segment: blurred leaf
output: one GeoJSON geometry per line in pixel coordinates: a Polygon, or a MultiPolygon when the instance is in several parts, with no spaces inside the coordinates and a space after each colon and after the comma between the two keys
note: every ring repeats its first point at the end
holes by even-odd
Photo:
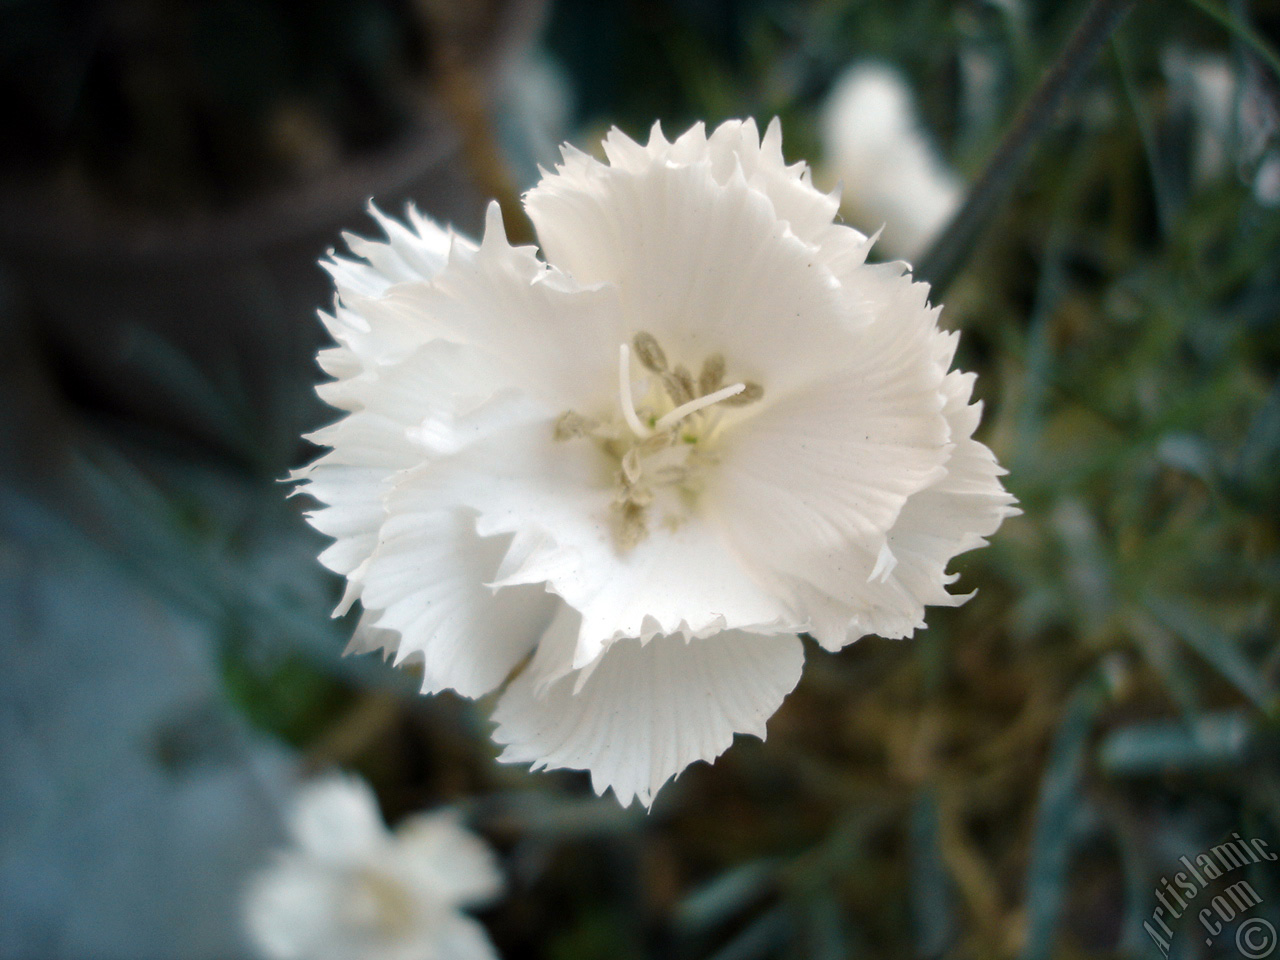
{"type": "Polygon", "coordinates": [[[1280,79],[1280,57],[1264,37],[1248,24],[1213,0],[1189,0],[1189,2],[1226,28],[1231,34],[1253,49],[1270,67],[1280,79]]]}
{"type": "Polygon", "coordinates": [[[1173,637],[1162,627],[1143,612],[1139,612],[1129,609],[1126,613],[1126,622],[1130,633],[1148,663],[1158,674],[1184,717],[1194,716],[1200,710],[1200,697],[1195,677],[1188,668],[1173,637]]]}
{"type": "Polygon", "coordinates": [[[245,385],[237,379],[239,372],[231,363],[226,364],[224,382],[218,384],[191,356],[155,331],[140,325],[128,330],[122,375],[136,382],[151,405],[177,418],[196,434],[243,458],[245,463],[257,463],[259,456],[259,429],[263,412],[252,408],[245,385]]]}
{"type": "Polygon", "coordinates": [[[910,826],[911,856],[911,893],[917,952],[922,957],[940,956],[956,936],[955,907],[950,877],[944,862],[941,846],[938,800],[935,789],[927,788],[920,791],[913,805],[910,826]]]}
{"type": "Polygon", "coordinates": [[[1248,717],[1238,712],[1205,713],[1182,721],[1166,721],[1126,726],[1109,732],[1099,746],[1098,755],[1102,770],[1117,776],[1142,776],[1174,771],[1180,773],[1233,766],[1243,763],[1249,755],[1252,729],[1248,717]]]}
{"type": "Polygon", "coordinates": [[[1124,876],[1124,921],[1118,945],[1122,955],[1139,957],[1146,955],[1153,945],[1143,926],[1144,921],[1150,921],[1151,893],[1155,883],[1148,865],[1142,853],[1142,840],[1138,826],[1130,817],[1119,815],[1115,808],[1104,806],[1101,811],[1102,818],[1118,848],[1124,876]]]}
{"type": "Polygon", "coordinates": [[[1114,572],[1096,519],[1084,503],[1074,497],[1060,501],[1055,507],[1052,518],[1055,531],[1061,540],[1067,557],[1066,580],[1072,590],[1076,604],[1076,615],[1087,636],[1099,630],[1111,613],[1115,603],[1114,572]]]}
{"type": "Polygon", "coordinates": [[[337,715],[349,700],[349,692],[330,675],[318,671],[313,659],[305,660],[297,656],[288,657],[279,663],[256,665],[235,650],[227,650],[222,657],[223,687],[231,701],[254,726],[271,733],[295,747],[303,747],[337,715]]]}
{"type": "Polygon", "coordinates": [[[1083,802],[1080,786],[1087,757],[1088,739],[1098,714],[1107,701],[1108,682],[1099,671],[1086,678],[1072,694],[1054,739],[1040,787],[1038,808],[1025,888],[1025,900],[1028,913],[1022,957],[1026,960],[1046,960],[1053,954],[1057,928],[1063,902],[1069,860],[1076,837],[1072,828],[1078,808],[1083,802]]]}
{"type": "Polygon", "coordinates": [[[634,832],[642,821],[637,811],[624,809],[613,803],[605,803],[596,798],[585,799],[564,797],[541,789],[497,794],[479,801],[481,819],[492,826],[541,840],[567,840],[634,832]]]}
{"type": "Polygon", "coordinates": [[[843,960],[854,955],[850,942],[850,932],[848,928],[847,911],[832,893],[812,897],[805,903],[803,935],[807,949],[805,955],[808,960],[843,960]]]}
{"type": "Polygon", "coordinates": [[[1257,707],[1264,712],[1270,712],[1272,696],[1258,672],[1242,653],[1234,640],[1207,620],[1181,603],[1168,598],[1148,597],[1145,602],[1147,607],[1162,624],[1186,643],[1257,707]]]}
{"type": "Polygon", "coordinates": [[[752,921],[726,944],[709,956],[706,960],[761,960],[772,955],[787,943],[792,931],[792,921],[785,908],[780,906],[766,911],[752,921]]]}
{"type": "Polygon", "coordinates": [[[1280,492],[1280,382],[1276,382],[1266,402],[1259,409],[1250,426],[1238,455],[1234,470],[1234,478],[1245,491],[1254,497],[1264,509],[1276,510],[1275,496],[1280,492]]]}
{"type": "Polygon", "coordinates": [[[1216,458],[1212,449],[1202,437],[1184,432],[1171,432],[1161,439],[1156,451],[1156,456],[1160,463],[1185,472],[1198,478],[1207,484],[1212,484],[1216,477],[1215,463],[1216,458]]]}
{"type": "Polygon", "coordinates": [[[691,892],[675,907],[674,920],[677,926],[687,933],[705,932],[727,922],[750,905],[759,901],[777,884],[778,861],[772,857],[746,863],[731,869],[691,892]]]}
{"type": "Polygon", "coordinates": [[[1121,80],[1121,85],[1128,108],[1135,121],[1142,143],[1162,236],[1168,236],[1177,213],[1176,196],[1160,152],[1151,118],[1138,90],[1122,30],[1111,37],[1112,50],[1121,80]]]}
{"type": "Polygon", "coordinates": [[[540,946],[550,960],[605,960],[638,960],[643,955],[637,945],[632,942],[625,932],[627,924],[608,907],[593,904],[572,919],[569,928],[540,939],[540,946]]]}

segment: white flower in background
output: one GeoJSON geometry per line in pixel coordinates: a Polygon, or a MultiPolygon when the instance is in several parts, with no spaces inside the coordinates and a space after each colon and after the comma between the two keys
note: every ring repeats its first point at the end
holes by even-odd
{"type": "Polygon", "coordinates": [[[882,65],[863,64],[853,67],[835,82],[823,111],[821,131],[828,175],[842,183],[842,204],[852,222],[871,231],[883,229],[878,242],[890,255],[913,259],[923,253],[959,208],[964,188],[961,178],[944,163],[920,126],[911,91],[898,72],[882,65]]]}
{"type": "Polygon", "coordinates": [[[1162,65],[1171,88],[1173,104],[1189,113],[1193,126],[1192,177],[1200,186],[1220,177],[1234,166],[1237,174],[1247,182],[1251,180],[1255,199],[1264,206],[1280,206],[1280,116],[1273,98],[1256,76],[1246,74],[1242,79],[1225,56],[1213,53],[1189,52],[1174,47],[1164,53],[1162,65]]]}
{"type": "Polygon", "coordinates": [[[1227,168],[1227,152],[1236,104],[1237,86],[1235,75],[1225,57],[1209,54],[1194,56],[1177,49],[1169,49],[1162,58],[1164,71],[1174,92],[1174,98],[1191,113],[1196,128],[1193,145],[1192,172],[1194,179],[1201,184],[1221,176],[1227,168]]]}
{"type": "Polygon", "coordinates": [[[491,205],[482,244],[451,236],[410,211],[412,230],[381,217],[389,241],[348,240],[363,262],[333,259],[340,305],[326,321],[338,344],[321,357],[334,382],[320,388],[325,399],[350,414],[312,439],[333,449],[301,474],[322,507],[311,521],[337,541],[321,558],[350,581],[346,604],[359,597],[366,612],[353,647],[422,661],[425,693],[450,688],[469,698],[491,692],[533,653],[494,711],[504,761],[591,770],[594,788],[648,804],[661,785],[693,761],[715,759],[739,732],[758,735],[801,675],[803,630],[834,651],[868,633],[904,638],[923,625],[926,604],[957,605],[945,567],[954,555],[981,545],[1013,509],[991,452],[972,438],[980,407],[970,403],[973,376],[949,370],[959,335],[940,331],[926,292],[896,265],[867,265],[868,238],[834,221],[838,201],[814,189],[804,164],[785,165],[776,121],[761,140],[754,123],[734,121],[707,135],[699,124],[671,144],[656,126],[646,147],[613,130],[604,143],[608,164],[566,146],[564,162],[526,196],[543,250],[508,245],[497,206],[491,205]]]}
{"type": "Polygon", "coordinates": [[[274,862],[254,878],[245,892],[245,919],[250,938],[263,960],[494,960],[497,956],[483,927],[460,910],[486,904],[499,894],[504,883],[491,850],[480,838],[462,827],[454,811],[412,816],[391,832],[385,826],[372,791],[358,779],[332,775],[309,784],[299,792],[289,825],[293,846],[277,853],[274,862]]]}

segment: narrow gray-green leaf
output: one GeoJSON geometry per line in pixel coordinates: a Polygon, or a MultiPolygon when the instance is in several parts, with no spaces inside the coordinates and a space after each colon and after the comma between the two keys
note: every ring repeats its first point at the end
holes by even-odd
{"type": "Polygon", "coordinates": [[[1039,804],[1025,889],[1027,909],[1026,939],[1022,954],[1023,960],[1048,960],[1052,955],[1066,883],[1066,874],[1075,837],[1071,826],[1082,802],[1080,787],[1087,756],[1088,740],[1095,718],[1106,701],[1107,683],[1102,671],[1096,671],[1079,685],[1068,702],[1064,717],[1055,736],[1041,784],[1039,804]]]}
{"type": "Polygon", "coordinates": [[[1186,772],[1238,765],[1247,758],[1253,729],[1247,716],[1237,710],[1199,715],[1193,718],[1131,725],[1111,732],[1101,742],[1098,752],[1101,767],[1109,773],[1121,776],[1149,775],[1170,771],[1186,772]]]}
{"type": "Polygon", "coordinates": [[[1261,710],[1269,712],[1273,697],[1256,669],[1243,654],[1235,640],[1214,624],[1179,602],[1168,598],[1148,597],[1145,602],[1147,607],[1163,625],[1187,644],[1261,710]]]}

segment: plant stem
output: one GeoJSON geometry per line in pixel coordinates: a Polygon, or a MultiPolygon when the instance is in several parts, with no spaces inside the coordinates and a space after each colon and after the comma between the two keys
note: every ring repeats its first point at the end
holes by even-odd
{"type": "Polygon", "coordinates": [[[434,76],[436,90],[444,110],[461,137],[462,156],[474,185],[483,197],[495,199],[499,204],[508,241],[515,246],[537,242],[532,224],[524,210],[519,190],[496,136],[491,110],[490,93],[481,74],[469,61],[459,31],[459,20],[448,12],[449,5],[428,2],[421,5],[434,40],[434,76]]]}
{"type": "Polygon", "coordinates": [[[1235,37],[1252,48],[1255,53],[1268,64],[1272,71],[1280,78],[1280,56],[1264,37],[1247,23],[1211,0],[1188,0],[1191,4],[1224,27],[1235,37]]]}
{"type": "Polygon", "coordinates": [[[437,88],[446,111],[461,134],[463,157],[475,185],[482,195],[497,200],[501,208],[507,238],[514,246],[536,242],[535,233],[521,202],[520,195],[495,134],[483,84],[479,77],[457,57],[441,56],[437,65],[437,88]]]}
{"type": "Polygon", "coordinates": [[[1054,62],[1015,118],[977,180],[970,189],[963,205],[920,262],[915,274],[933,285],[935,297],[948,286],[973,250],[975,242],[1011,188],[1023,164],[1039,139],[1051,126],[1062,104],[1079,83],[1112,31],[1137,0],[1091,0],[1080,21],[1054,62]]]}

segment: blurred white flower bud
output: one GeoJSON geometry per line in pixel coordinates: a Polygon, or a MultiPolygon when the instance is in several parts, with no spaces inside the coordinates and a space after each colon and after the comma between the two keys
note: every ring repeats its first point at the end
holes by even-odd
{"type": "Polygon", "coordinates": [[[1246,184],[1251,182],[1256,201],[1268,207],[1280,204],[1280,118],[1275,104],[1253,76],[1238,74],[1226,57],[1213,53],[1188,52],[1174,48],[1166,52],[1161,63],[1170,86],[1174,110],[1186,110],[1192,123],[1191,175],[1195,184],[1202,185],[1221,177],[1233,167],[1246,184]]]}
{"type": "Polygon", "coordinates": [[[920,255],[945,226],[962,200],[963,181],[940,157],[919,124],[910,90],[898,72],[879,64],[857,64],[836,81],[822,114],[822,134],[828,177],[842,182],[842,210],[855,226],[871,232],[884,227],[878,245],[889,254],[909,260],[920,255]]]}
{"type": "Polygon", "coordinates": [[[503,881],[494,856],[484,840],[466,830],[452,810],[418,815],[403,821],[394,832],[386,829],[372,791],[360,780],[333,774],[304,787],[297,796],[290,823],[292,846],[276,852],[273,862],[253,878],[245,893],[245,921],[258,955],[268,960],[496,960],[497,956],[482,925],[462,912],[465,908],[485,905],[501,892],[503,881]]]}

